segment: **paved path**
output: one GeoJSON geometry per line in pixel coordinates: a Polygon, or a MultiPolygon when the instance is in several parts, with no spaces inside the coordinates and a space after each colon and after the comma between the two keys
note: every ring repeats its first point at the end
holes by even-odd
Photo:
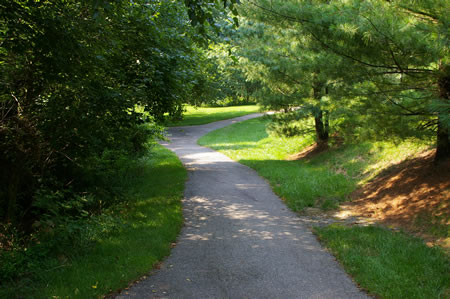
{"type": "Polygon", "coordinates": [[[189,171],[189,178],[186,184],[184,207],[185,225],[171,254],[164,262],[160,269],[146,279],[136,284],[116,298],[367,298],[344,272],[331,255],[323,250],[313,235],[294,213],[290,211],[272,191],[268,184],[251,169],[233,161],[221,153],[197,145],[197,139],[208,132],[235,122],[260,116],[258,113],[247,116],[200,126],[170,128],[171,142],[163,144],[176,153],[189,171]]]}

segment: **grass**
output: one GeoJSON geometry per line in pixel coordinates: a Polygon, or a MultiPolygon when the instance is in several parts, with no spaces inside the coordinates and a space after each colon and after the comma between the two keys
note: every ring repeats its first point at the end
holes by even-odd
{"type": "Polygon", "coordinates": [[[415,141],[405,141],[399,144],[395,144],[391,142],[368,142],[331,149],[310,159],[295,161],[285,160],[288,156],[298,152],[315,141],[311,136],[279,137],[271,135],[267,132],[266,127],[270,120],[266,118],[241,122],[212,132],[204,136],[199,140],[199,144],[220,151],[235,160],[252,168],[269,181],[274,191],[285,200],[288,206],[297,212],[307,207],[317,206],[327,209],[336,207],[339,202],[347,199],[348,195],[360,185],[366,182],[380,172],[389,165],[405,159],[426,148],[427,144],[422,144],[415,141]]]}
{"type": "Polygon", "coordinates": [[[348,272],[361,287],[382,298],[449,298],[450,274],[450,265],[448,257],[437,248],[430,248],[425,245],[422,240],[411,237],[403,233],[393,232],[383,228],[374,226],[364,227],[348,227],[340,225],[332,225],[325,228],[316,228],[316,233],[320,239],[340,261],[348,272]]]}
{"type": "Polygon", "coordinates": [[[181,198],[183,193],[186,176],[186,172],[181,163],[173,153],[158,145],[152,149],[151,154],[136,174],[133,184],[134,196],[119,210],[104,217],[114,219],[118,222],[113,231],[95,239],[90,247],[85,249],[80,253],[75,248],[67,250],[63,256],[58,256],[56,263],[47,263],[47,267],[30,277],[29,281],[18,282],[7,285],[0,293],[1,298],[25,297],[42,298],[94,298],[127,287],[129,283],[148,273],[157,262],[169,254],[171,244],[176,238],[182,224],[182,217],[181,198]]]}
{"type": "Polygon", "coordinates": [[[237,117],[242,116],[253,113],[256,113],[260,111],[260,107],[256,105],[248,105],[244,106],[218,107],[213,108],[186,106],[186,111],[183,116],[183,120],[175,122],[172,122],[168,124],[169,127],[176,126],[188,126],[205,124],[213,122],[237,117]]]}

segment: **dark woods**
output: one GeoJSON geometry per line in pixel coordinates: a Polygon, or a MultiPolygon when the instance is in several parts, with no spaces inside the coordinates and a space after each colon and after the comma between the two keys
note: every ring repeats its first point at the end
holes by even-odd
{"type": "Polygon", "coordinates": [[[0,9],[0,217],[4,223],[11,223],[28,232],[43,215],[49,219],[58,215],[77,218],[84,213],[94,213],[121,195],[112,185],[115,176],[120,176],[124,158],[136,158],[146,151],[149,141],[161,133],[159,125],[166,115],[177,116],[182,113],[182,101],[189,98],[194,83],[192,78],[196,76],[196,55],[192,38],[197,34],[189,24],[184,7],[171,1],[153,2],[139,1],[1,1],[0,9]]]}

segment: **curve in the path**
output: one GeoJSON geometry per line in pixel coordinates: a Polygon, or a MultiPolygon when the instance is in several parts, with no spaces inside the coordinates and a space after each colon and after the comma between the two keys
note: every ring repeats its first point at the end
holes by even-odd
{"type": "Polygon", "coordinates": [[[321,247],[313,235],[298,218],[295,213],[291,212],[273,192],[268,184],[253,170],[234,161],[222,154],[196,144],[198,138],[210,131],[223,127],[232,123],[260,116],[259,113],[238,118],[200,126],[182,127],[173,128],[169,130],[171,142],[163,144],[175,152],[189,171],[189,178],[186,184],[184,204],[185,225],[171,254],[159,269],[146,279],[136,284],[117,298],[366,298],[365,294],[360,291],[345,273],[330,254],[321,247]]]}

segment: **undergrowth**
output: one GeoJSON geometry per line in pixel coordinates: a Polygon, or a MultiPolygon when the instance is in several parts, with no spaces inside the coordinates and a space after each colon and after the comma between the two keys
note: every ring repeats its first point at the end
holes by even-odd
{"type": "Polygon", "coordinates": [[[37,234],[26,238],[10,226],[4,225],[1,237],[8,240],[0,250],[0,298],[88,298],[97,297],[127,286],[129,282],[138,278],[148,272],[157,261],[169,254],[170,245],[175,239],[182,224],[181,199],[187,172],[173,153],[158,145],[153,148],[149,154],[125,172],[116,175],[122,175],[121,179],[115,178],[113,182],[125,191],[126,198],[96,215],[88,215],[67,220],[63,222],[52,219],[42,220],[44,229],[37,234]]]}

